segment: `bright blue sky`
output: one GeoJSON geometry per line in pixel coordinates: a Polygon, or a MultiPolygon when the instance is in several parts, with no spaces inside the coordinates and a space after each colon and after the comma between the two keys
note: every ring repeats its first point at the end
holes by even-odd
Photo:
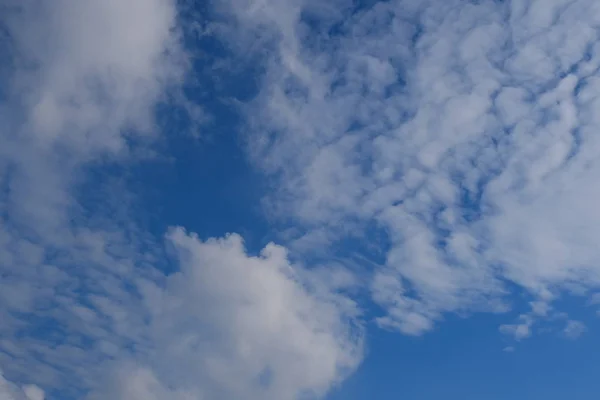
{"type": "Polygon", "coordinates": [[[0,7],[0,264],[0,400],[200,400],[524,399],[592,399],[600,388],[595,366],[600,296],[600,215],[596,204],[600,195],[599,132],[600,7],[592,0],[400,0],[356,2],[349,0],[219,0],[206,4],[174,0],[8,1],[0,7]]]}

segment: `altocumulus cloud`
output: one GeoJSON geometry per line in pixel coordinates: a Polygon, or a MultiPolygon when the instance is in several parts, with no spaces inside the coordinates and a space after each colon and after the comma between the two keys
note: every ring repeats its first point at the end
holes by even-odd
{"type": "Polygon", "coordinates": [[[378,319],[380,326],[418,335],[429,330],[448,312],[508,311],[514,291],[528,294],[532,308],[520,316],[518,323],[500,328],[518,339],[529,337],[539,319],[559,316],[552,303],[566,293],[589,297],[600,283],[600,248],[596,245],[600,218],[596,201],[599,197],[598,88],[600,5],[588,0],[479,1],[385,1],[361,7],[350,1],[319,2],[307,0],[267,1],[231,1],[220,11],[225,19],[236,21],[235,31],[224,30],[223,36],[232,43],[260,37],[257,51],[266,69],[257,99],[246,108],[251,153],[259,167],[280,181],[279,189],[266,200],[276,217],[295,218],[297,225],[290,248],[326,255],[334,247],[352,257],[344,243],[357,239],[364,244],[366,256],[375,264],[370,285],[371,297],[386,310],[378,319]]]}
{"type": "Polygon", "coordinates": [[[241,238],[235,234],[205,242],[177,227],[161,238],[153,238],[138,229],[130,218],[89,207],[82,198],[90,169],[123,165],[151,155],[151,143],[162,135],[156,120],[156,107],[174,99],[186,110],[193,110],[180,92],[189,74],[189,53],[184,47],[176,2],[169,0],[93,1],[58,0],[54,1],[3,1],[0,13],[1,51],[7,61],[1,66],[0,151],[0,321],[0,363],[3,373],[0,383],[0,397],[4,400],[39,400],[44,398],[135,399],[294,399],[300,396],[320,396],[355,368],[361,359],[362,331],[356,321],[358,310],[352,301],[325,288],[302,265],[289,262],[284,248],[269,244],[258,257],[247,255],[241,238]],[[163,266],[174,260],[179,271],[166,277],[163,266]]]}

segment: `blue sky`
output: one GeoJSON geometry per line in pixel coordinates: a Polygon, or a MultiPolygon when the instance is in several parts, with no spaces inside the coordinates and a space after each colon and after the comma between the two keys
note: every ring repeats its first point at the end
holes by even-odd
{"type": "Polygon", "coordinates": [[[600,216],[597,205],[600,175],[597,107],[600,90],[600,6],[591,0],[399,0],[358,2],[350,0],[217,0],[209,3],[167,0],[58,0],[54,1],[6,0],[0,6],[0,363],[0,400],[200,400],[527,399],[593,399],[600,386],[595,370],[600,292],[600,216]]]}

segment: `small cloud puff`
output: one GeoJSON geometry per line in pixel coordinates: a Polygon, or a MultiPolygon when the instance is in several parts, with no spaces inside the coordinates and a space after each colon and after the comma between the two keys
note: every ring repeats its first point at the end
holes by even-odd
{"type": "Polygon", "coordinates": [[[583,335],[587,329],[584,323],[580,321],[573,320],[569,320],[563,330],[563,334],[570,339],[576,339],[583,335]]]}

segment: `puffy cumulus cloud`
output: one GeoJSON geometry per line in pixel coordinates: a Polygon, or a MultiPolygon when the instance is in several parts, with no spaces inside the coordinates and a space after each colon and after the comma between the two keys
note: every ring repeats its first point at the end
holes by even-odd
{"type": "MultiPolygon", "coordinates": [[[[320,7],[308,0],[278,1],[229,2],[238,31],[253,43],[266,68],[259,95],[247,109],[251,153],[259,166],[279,179],[281,189],[266,200],[274,211],[305,227],[297,242],[317,249],[334,248],[349,254],[348,240],[360,238],[370,263],[376,263],[371,287],[374,299],[388,311],[379,320],[380,324],[414,335],[429,330],[446,312],[507,311],[511,292],[524,292],[537,303],[550,303],[566,292],[583,295],[600,285],[600,250],[596,244],[600,214],[596,206],[599,172],[597,158],[600,149],[597,138],[598,68],[597,28],[600,24],[600,7],[592,0],[446,1],[381,1],[358,7],[339,1],[320,7]]],[[[504,327],[522,338],[529,334],[531,322],[504,327]]],[[[532,320],[547,317],[534,310],[527,314],[532,320]]]]}
{"type": "MultiPolygon", "coordinates": [[[[17,280],[21,287],[33,293],[45,284],[48,292],[34,295],[20,310],[28,319],[15,319],[9,302],[3,304],[10,319],[3,320],[2,360],[8,373],[20,381],[30,379],[65,398],[114,399],[215,399],[220,398],[277,399],[320,398],[352,372],[362,360],[363,334],[358,306],[344,295],[332,291],[322,281],[322,270],[309,270],[289,262],[284,248],[269,243],[256,257],[247,254],[240,236],[233,234],[221,239],[202,240],[178,227],[167,234],[167,245],[179,270],[167,277],[155,268],[167,261],[156,257],[146,261],[131,243],[115,241],[116,245],[128,248],[127,252],[115,255],[111,247],[99,251],[106,260],[101,265],[88,258],[76,259],[72,265],[89,270],[53,282],[47,276],[49,265],[29,266],[32,270],[28,277],[17,280]],[[33,275],[39,271],[46,274],[38,278],[33,275]]],[[[39,396],[39,390],[32,387],[23,389],[30,396],[39,396]]],[[[53,268],[57,273],[71,265],[63,262],[53,268]]]]}
{"type": "Polygon", "coordinates": [[[134,363],[127,363],[118,370],[116,383],[111,386],[111,392],[95,394],[91,398],[142,399],[291,399],[320,397],[355,368],[361,359],[362,335],[360,327],[353,322],[356,310],[336,295],[311,287],[301,276],[300,267],[289,264],[285,249],[272,244],[267,245],[258,256],[248,256],[238,235],[204,241],[178,227],[168,234],[168,241],[181,266],[180,271],[168,277],[162,286],[148,285],[143,288],[150,321],[147,328],[149,350],[134,363]]]}

